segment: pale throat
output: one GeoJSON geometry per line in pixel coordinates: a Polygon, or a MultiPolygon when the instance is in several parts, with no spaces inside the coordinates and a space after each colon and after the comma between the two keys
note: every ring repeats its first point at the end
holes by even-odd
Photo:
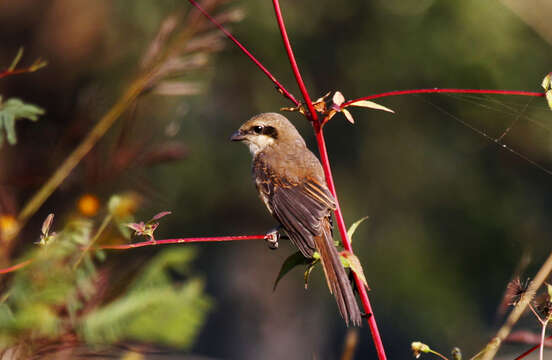
{"type": "Polygon", "coordinates": [[[247,144],[252,155],[255,156],[258,152],[263,150],[268,146],[272,145],[274,143],[275,139],[269,136],[265,135],[260,135],[258,136],[257,136],[252,140],[247,141],[247,144]]]}

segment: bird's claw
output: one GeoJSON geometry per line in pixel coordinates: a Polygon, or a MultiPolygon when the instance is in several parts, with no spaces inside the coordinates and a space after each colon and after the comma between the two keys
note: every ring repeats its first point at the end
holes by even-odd
{"type": "Polygon", "coordinates": [[[280,235],[277,228],[272,230],[265,235],[265,239],[267,242],[269,249],[275,250],[278,249],[279,243],[278,243],[280,236],[280,235]]]}

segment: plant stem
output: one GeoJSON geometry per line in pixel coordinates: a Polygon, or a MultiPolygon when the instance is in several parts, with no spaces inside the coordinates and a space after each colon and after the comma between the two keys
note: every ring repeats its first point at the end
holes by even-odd
{"type": "Polygon", "coordinates": [[[91,249],[94,243],[98,240],[100,236],[106,228],[107,226],[111,221],[113,217],[114,216],[110,213],[105,217],[95,235],[82,251],[79,257],[73,266],[73,270],[75,270],[78,266],[84,257],[87,252],[91,249]]]}
{"type": "Polygon", "coordinates": [[[6,274],[20,269],[26,266],[32,262],[32,259],[29,259],[22,262],[4,269],[0,269],[0,275],[2,274],[6,274]]]}
{"type": "Polygon", "coordinates": [[[259,240],[266,239],[268,235],[251,235],[247,236],[231,236],[209,237],[180,238],[172,239],[154,240],[150,240],[142,242],[136,243],[116,245],[105,245],[97,247],[97,249],[123,250],[142,247],[146,246],[150,246],[172,244],[190,243],[203,242],[223,242],[228,241],[251,240],[259,240]]]}
{"type": "Polygon", "coordinates": [[[260,61],[225,28],[219,23],[205,10],[194,0],[187,0],[195,7],[211,22],[216,26],[236,45],[237,45],[244,54],[274,83],[284,96],[294,103],[298,107],[299,103],[295,98],[270,72],[260,61]]]}
{"type": "Polygon", "coordinates": [[[458,93],[481,94],[515,95],[524,96],[544,97],[546,93],[538,92],[504,90],[475,89],[434,88],[433,88],[431,89],[419,89],[403,90],[391,91],[367,96],[345,102],[340,106],[343,108],[353,103],[363,100],[368,100],[385,97],[403,95],[426,93],[458,93]]]}
{"type": "MultiPolygon", "coordinates": [[[[321,160],[329,190],[334,196],[336,203],[336,208],[335,213],[343,245],[345,249],[353,253],[350,241],[347,236],[347,231],[339,203],[333,179],[329,160],[323,134],[322,127],[298,68],[287,33],[278,0],[273,0],[273,4],[276,17],[289,60],[297,82],[309,111],[310,116],[307,116],[313,125],[316,137],[321,160]]],[[[367,293],[365,286],[358,276],[353,272],[354,279],[366,314],[368,322],[379,359],[382,360],[386,359],[385,351],[367,293]]]]}
{"type": "Polygon", "coordinates": [[[543,360],[543,356],[544,346],[545,336],[546,328],[550,318],[547,319],[547,320],[542,323],[541,340],[540,342],[539,357],[540,360],[543,360]]]}
{"type": "MultiPolygon", "coordinates": [[[[534,351],[541,346],[540,345],[540,344],[534,346],[517,357],[513,360],[520,360],[524,358],[528,355],[534,351]]],[[[550,336],[549,336],[544,340],[547,340],[552,339],[552,335],[550,336]]]]}

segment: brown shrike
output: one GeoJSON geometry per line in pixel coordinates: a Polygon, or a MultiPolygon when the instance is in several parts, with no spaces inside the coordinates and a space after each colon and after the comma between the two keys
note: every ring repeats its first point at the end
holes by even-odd
{"type": "Polygon", "coordinates": [[[262,200],[270,212],[282,226],[291,240],[306,258],[313,258],[314,251],[319,253],[329,289],[335,296],[340,313],[347,324],[361,325],[361,314],[346,272],[342,265],[332,237],[331,213],[335,208],[335,201],[326,184],[322,167],[318,159],[307,147],[304,140],[288,119],[278,113],[264,113],[255,116],[241,126],[231,137],[231,141],[242,141],[248,146],[253,156],[252,172],[256,187],[262,200]]]}

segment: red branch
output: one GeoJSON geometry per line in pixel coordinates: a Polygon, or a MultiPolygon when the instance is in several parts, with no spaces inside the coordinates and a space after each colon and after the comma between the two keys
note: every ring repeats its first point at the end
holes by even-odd
{"type": "Polygon", "coordinates": [[[402,90],[392,91],[371,95],[348,101],[342,104],[341,109],[353,103],[363,100],[369,100],[383,97],[425,93],[458,93],[481,94],[515,95],[526,96],[544,97],[546,93],[538,92],[518,91],[502,90],[472,89],[435,88],[431,89],[424,89],[402,90]]]}
{"type": "Polygon", "coordinates": [[[277,21],[288,57],[295,77],[298,85],[309,110],[310,114],[310,120],[314,123],[312,124],[317,131],[320,127],[317,114],[314,108],[305,85],[303,81],[296,61],[291,46],[287,33],[280,8],[278,0],[273,0],[273,4],[277,21]]]}
{"type": "Polygon", "coordinates": [[[0,71],[0,79],[8,76],[26,73],[31,72],[33,72],[32,67],[27,67],[29,68],[23,68],[11,70],[8,69],[3,71],[0,71]]]}
{"type": "MultiPolygon", "coordinates": [[[[322,129],[320,122],[299,71],[289,40],[283,19],[278,0],[273,0],[273,3],[277,20],[289,60],[299,87],[309,110],[310,116],[308,116],[312,123],[314,128],[321,160],[329,190],[331,191],[336,201],[336,208],[335,213],[343,245],[345,249],[353,253],[350,241],[347,235],[347,230],[340,207],[334,183],[322,129]]],[[[353,272],[354,279],[366,314],[368,315],[367,319],[379,359],[382,360],[386,359],[385,351],[365,286],[356,273],[353,272]]]]}
{"type": "Polygon", "coordinates": [[[32,262],[32,258],[27,260],[20,263],[7,268],[1,269],[0,270],[0,275],[3,274],[5,274],[16,271],[26,266],[32,262]]]}
{"type": "MultiPolygon", "coordinates": [[[[261,240],[266,239],[269,235],[264,235],[232,236],[210,237],[179,238],[175,239],[152,240],[141,242],[128,244],[114,245],[106,245],[95,247],[95,249],[116,250],[123,250],[137,248],[147,246],[161,245],[186,243],[209,242],[240,241],[238,240],[261,240]]],[[[17,264],[0,270],[0,275],[16,271],[26,266],[32,262],[32,258],[17,264]]]]}
{"type": "Polygon", "coordinates": [[[254,62],[257,67],[274,83],[283,95],[293,102],[297,106],[299,106],[299,102],[295,98],[269,71],[260,61],[256,59],[252,53],[250,52],[227,30],[211,16],[194,0],[187,0],[195,7],[212,23],[216,26],[232,41],[237,45],[240,49],[250,60],[254,62]]]}
{"type": "MultiPolygon", "coordinates": [[[[519,356],[514,359],[515,360],[520,360],[524,358],[531,353],[540,347],[540,343],[539,343],[526,351],[519,356]]],[[[548,337],[544,340],[552,339],[552,335],[548,337]]]]}
{"type": "Polygon", "coordinates": [[[226,241],[249,240],[259,240],[266,239],[268,235],[251,235],[249,236],[232,236],[210,237],[181,238],[174,239],[152,240],[136,243],[116,245],[107,245],[96,247],[99,249],[105,249],[122,250],[142,247],[147,246],[161,245],[172,244],[191,243],[202,242],[222,242],[226,241]]]}

